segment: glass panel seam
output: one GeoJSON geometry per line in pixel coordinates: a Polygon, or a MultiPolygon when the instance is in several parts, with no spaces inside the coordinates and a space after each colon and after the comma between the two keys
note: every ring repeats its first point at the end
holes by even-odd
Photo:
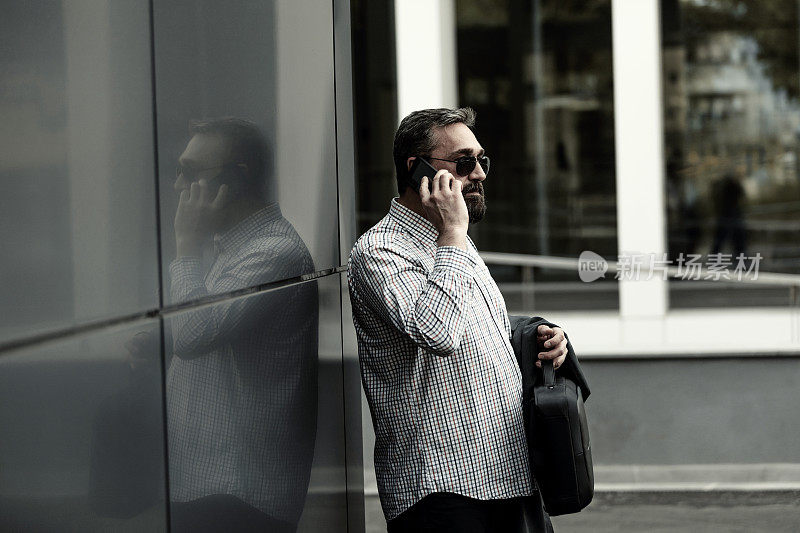
{"type": "Polygon", "coordinates": [[[143,312],[87,323],[23,338],[0,344],[0,358],[6,353],[33,346],[70,337],[94,332],[111,327],[119,326],[143,320],[165,317],[175,314],[221,303],[243,297],[252,296],[289,287],[295,285],[336,275],[347,271],[347,267],[343,265],[335,268],[319,271],[315,273],[247,288],[237,291],[220,295],[214,295],[199,300],[167,306],[143,312]]]}

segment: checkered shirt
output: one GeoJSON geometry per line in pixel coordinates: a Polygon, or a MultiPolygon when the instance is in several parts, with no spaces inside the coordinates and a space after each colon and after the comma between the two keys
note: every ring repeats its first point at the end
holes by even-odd
{"type": "Polygon", "coordinates": [[[531,495],[532,487],[521,406],[522,392],[521,376],[510,341],[511,332],[504,301],[470,238],[467,251],[454,246],[436,246],[437,231],[429,221],[393,200],[388,215],[358,239],[350,255],[348,280],[357,335],[362,379],[375,429],[375,469],[384,515],[389,521],[432,492],[451,492],[482,500],[531,495]]]}
{"type": "MultiPolygon", "coordinates": [[[[184,502],[215,494],[232,494],[272,517],[296,524],[305,501],[313,456],[316,422],[318,307],[316,282],[310,282],[218,303],[178,314],[170,321],[174,351],[167,375],[167,402],[171,501],[184,502]]],[[[170,268],[172,300],[180,302],[313,272],[314,266],[306,246],[289,222],[283,218],[275,203],[254,214],[215,240],[215,253],[209,268],[203,268],[201,258],[183,257],[172,262],[170,268]]]]}

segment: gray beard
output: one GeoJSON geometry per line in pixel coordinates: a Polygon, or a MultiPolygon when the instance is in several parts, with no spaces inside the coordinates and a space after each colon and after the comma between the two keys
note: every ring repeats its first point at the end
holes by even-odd
{"type": "Polygon", "coordinates": [[[486,207],[485,198],[482,196],[478,198],[473,197],[465,198],[465,202],[467,207],[470,224],[476,223],[483,219],[486,211],[486,207]]]}

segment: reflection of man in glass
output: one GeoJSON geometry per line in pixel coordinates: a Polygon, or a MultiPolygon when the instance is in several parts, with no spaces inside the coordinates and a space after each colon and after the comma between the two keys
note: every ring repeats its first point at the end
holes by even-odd
{"type": "MultiPolygon", "coordinates": [[[[250,296],[234,298],[179,314],[171,321],[174,353],[167,376],[170,484],[174,531],[293,531],[302,512],[311,466],[316,424],[316,373],[318,312],[316,284],[304,283],[250,296]]],[[[177,257],[169,267],[173,302],[183,302],[296,276],[314,271],[310,253],[290,223],[283,218],[266,178],[266,143],[255,124],[232,118],[196,123],[190,128],[193,135],[180,159],[175,187],[181,193],[175,220],[177,257]]]]}

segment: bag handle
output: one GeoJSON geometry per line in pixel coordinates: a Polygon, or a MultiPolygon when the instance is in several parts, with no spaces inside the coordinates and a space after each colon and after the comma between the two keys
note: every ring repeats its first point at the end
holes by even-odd
{"type": "Polygon", "coordinates": [[[542,360],[542,368],[545,386],[549,389],[553,389],[555,386],[555,370],[554,365],[552,359],[542,360]]]}

